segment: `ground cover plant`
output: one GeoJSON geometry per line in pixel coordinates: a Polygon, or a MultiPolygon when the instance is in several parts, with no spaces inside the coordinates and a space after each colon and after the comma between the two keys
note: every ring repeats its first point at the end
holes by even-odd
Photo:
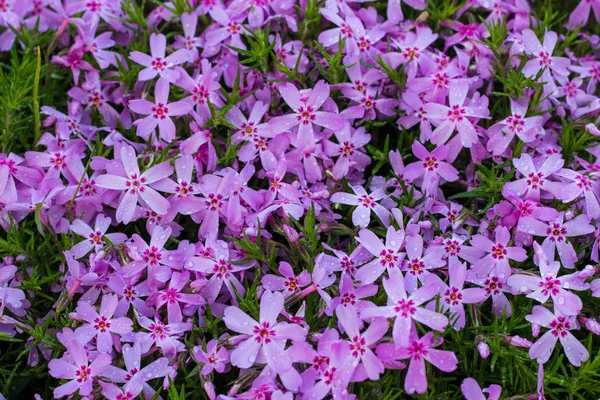
{"type": "Polygon", "coordinates": [[[171,0],[0,0],[0,398],[147,399],[484,399],[598,399],[600,395],[600,201],[600,96],[600,1],[512,0],[171,0]]]}

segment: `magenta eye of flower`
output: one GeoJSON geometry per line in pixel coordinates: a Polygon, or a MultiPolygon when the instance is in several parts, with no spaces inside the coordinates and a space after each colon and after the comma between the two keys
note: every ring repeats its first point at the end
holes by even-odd
{"type": "Polygon", "coordinates": [[[505,247],[501,244],[496,244],[494,247],[493,245],[491,251],[493,259],[497,259],[502,260],[507,255],[507,251],[505,247]]]}
{"type": "Polygon", "coordinates": [[[577,176],[576,178],[576,182],[577,186],[585,191],[590,191],[592,186],[592,182],[591,181],[588,177],[584,176],[577,176]]]}
{"type": "Polygon", "coordinates": [[[402,317],[407,318],[407,317],[416,313],[417,309],[413,300],[402,299],[400,300],[399,300],[394,308],[394,311],[402,316],[402,317]]]}
{"type": "Polygon", "coordinates": [[[92,371],[90,370],[92,369],[87,366],[82,365],[75,373],[77,382],[80,383],[87,381],[91,376],[92,371]]]}
{"type": "Polygon", "coordinates": [[[431,172],[438,168],[439,165],[436,158],[431,156],[427,156],[424,161],[423,163],[423,167],[427,169],[427,170],[431,172]]]}
{"type": "Polygon", "coordinates": [[[341,302],[342,304],[346,306],[346,305],[350,304],[354,305],[356,302],[356,297],[354,294],[350,293],[345,293],[342,297],[341,302]]]}
{"type": "Polygon", "coordinates": [[[227,27],[231,34],[237,34],[241,29],[239,25],[235,22],[230,22],[227,27]]]}
{"type": "Polygon", "coordinates": [[[255,336],[255,340],[260,343],[269,343],[275,335],[275,330],[271,329],[271,325],[267,322],[263,322],[262,324],[256,325],[253,329],[255,336]]]}
{"type": "Polygon", "coordinates": [[[217,358],[213,355],[212,355],[208,358],[208,362],[212,364],[214,364],[217,360],[217,358]]]}
{"type": "Polygon", "coordinates": [[[543,51],[538,54],[540,67],[541,66],[542,66],[546,67],[552,65],[552,61],[551,57],[549,53],[545,51],[543,51]]]}
{"type": "Polygon", "coordinates": [[[94,321],[94,328],[100,332],[104,332],[111,327],[111,322],[104,316],[103,316],[96,318],[94,321]]]}
{"type": "Polygon", "coordinates": [[[101,232],[96,232],[94,233],[90,233],[90,242],[93,244],[99,244],[103,243],[102,234],[101,232]]]}
{"type": "Polygon", "coordinates": [[[100,12],[102,8],[102,4],[99,2],[94,1],[90,1],[86,3],[86,8],[87,6],[88,10],[95,13],[100,12]]]}
{"type": "Polygon", "coordinates": [[[373,208],[376,204],[374,199],[372,196],[366,195],[361,195],[358,200],[359,204],[361,204],[365,207],[369,208],[373,208]]]}
{"type": "Polygon", "coordinates": [[[450,121],[453,122],[461,122],[466,114],[466,110],[457,105],[454,105],[449,111],[448,109],[447,115],[450,121]]]}
{"type": "Polygon", "coordinates": [[[158,57],[153,60],[152,60],[151,64],[154,70],[159,71],[159,72],[165,69],[166,68],[166,64],[164,62],[161,57],[158,57]]]}
{"type": "Polygon", "coordinates": [[[452,306],[455,306],[462,302],[463,295],[460,289],[455,287],[453,287],[445,291],[444,295],[446,299],[445,300],[446,303],[452,306]]]}

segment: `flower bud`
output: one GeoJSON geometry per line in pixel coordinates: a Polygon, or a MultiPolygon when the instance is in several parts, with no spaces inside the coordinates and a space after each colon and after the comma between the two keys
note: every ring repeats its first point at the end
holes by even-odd
{"type": "Polygon", "coordinates": [[[283,225],[283,230],[285,233],[286,237],[290,243],[294,243],[294,244],[298,243],[299,239],[299,235],[297,231],[291,227],[287,225],[283,225]]]}
{"type": "Polygon", "coordinates": [[[483,360],[488,358],[490,354],[490,350],[489,346],[486,342],[486,341],[482,339],[483,340],[478,341],[477,346],[478,351],[480,356],[483,360]]]}

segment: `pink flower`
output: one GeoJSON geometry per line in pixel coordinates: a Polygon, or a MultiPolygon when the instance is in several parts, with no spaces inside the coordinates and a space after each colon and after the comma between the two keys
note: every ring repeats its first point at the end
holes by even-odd
{"type": "Polygon", "coordinates": [[[482,235],[474,235],[471,240],[472,249],[484,253],[484,257],[479,257],[469,258],[474,265],[473,270],[478,277],[486,277],[492,272],[502,277],[510,276],[510,269],[509,260],[514,260],[519,262],[524,261],[527,257],[527,253],[523,248],[519,247],[508,246],[511,236],[509,231],[505,227],[499,226],[495,230],[495,242],[494,242],[482,235]]]}
{"type": "Polygon", "coordinates": [[[555,187],[547,185],[550,176],[562,168],[564,161],[560,154],[553,154],[544,158],[542,164],[538,167],[530,155],[525,153],[518,159],[513,159],[513,163],[515,167],[521,174],[523,178],[513,181],[507,182],[502,191],[520,197],[524,195],[527,198],[539,202],[541,189],[549,191],[553,194],[559,193],[555,187]]]}
{"type": "Polygon", "coordinates": [[[569,331],[576,327],[575,316],[564,316],[559,312],[553,314],[547,309],[541,306],[534,306],[532,314],[525,316],[526,320],[534,324],[550,329],[538,340],[531,347],[529,351],[529,355],[531,359],[535,359],[541,364],[547,363],[556,345],[557,340],[560,340],[568,360],[575,366],[579,366],[589,358],[589,354],[587,350],[569,331]]]}
{"type": "Polygon", "coordinates": [[[369,194],[366,191],[362,186],[353,186],[352,190],[356,193],[354,194],[339,192],[333,194],[330,199],[332,203],[338,203],[357,206],[353,212],[352,217],[353,224],[362,228],[366,228],[370,222],[371,209],[376,214],[385,226],[389,225],[390,217],[390,212],[384,207],[376,202],[386,197],[385,193],[381,190],[376,190],[369,194]]]}
{"type": "Polygon", "coordinates": [[[278,373],[285,372],[292,368],[292,360],[289,355],[284,349],[286,340],[303,341],[306,336],[306,331],[297,324],[277,323],[277,318],[284,307],[284,296],[279,292],[272,292],[266,291],[261,298],[259,323],[251,318],[237,307],[233,306],[225,308],[224,321],[228,329],[247,335],[247,339],[242,342],[231,352],[230,357],[232,365],[242,368],[249,368],[255,363],[260,352],[262,357],[271,368],[278,373]]]}
{"type": "Polygon", "coordinates": [[[502,387],[498,385],[492,385],[489,387],[482,390],[478,383],[472,378],[466,378],[461,385],[461,391],[464,396],[466,400],[486,400],[484,393],[488,394],[487,400],[498,400],[500,397],[502,391],[502,387]]]}
{"type": "Polygon", "coordinates": [[[154,211],[161,215],[166,213],[170,206],[169,202],[153,189],[150,185],[171,175],[174,169],[166,162],[153,166],[141,174],[137,161],[134,148],[128,145],[125,145],[120,148],[120,155],[122,167],[121,171],[126,176],[109,174],[98,176],[96,179],[97,186],[109,189],[122,191],[123,193],[121,200],[117,209],[116,218],[118,222],[129,223],[133,218],[139,196],[154,211]]]}
{"type": "Polygon", "coordinates": [[[166,39],[165,35],[153,33],[150,37],[150,44],[151,56],[137,51],[131,52],[130,57],[134,62],[145,67],[139,74],[139,81],[147,81],[153,79],[158,75],[168,82],[174,83],[179,77],[179,72],[172,69],[177,65],[186,62],[189,57],[188,49],[180,49],[165,58],[166,48],[166,39]]]}
{"type": "Polygon", "coordinates": [[[294,112],[287,115],[275,117],[268,121],[272,136],[288,131],[298,125],[297,138],[299,147],[307,147],[314,146],[315,141],[314,137],[313,124],[335,131],[343,128],[344,124],[344,119],[342,115],[336,114],[330,112],[318,111],[326,100],[329,98],[330,92],[329,85],[322,81],[317,82],[314,88],[308,91],[298,91],[294,85],[290,83],[285,83],[279,87],[279,91],[282,97],[294,112]]]}
{"type": "Polygon", "coordinates": [[[580,277],[579,271],[573,274],[557,277],[560,267],[560,263],[547,258],[539,244],[535,241],[533,245],[536,257],[534,259],[540,270],[540,276],[524,274],[516,274],[511,276],[508,280],[508,284],[512,287],[515,292],[524,293],[530,293],[526,296],[535,299],[544,305],[551,296],[555,309],[568,316],[574,315],[578,316],[583,306],[580,298],[566,289],[577,290],[585,290],[589,288],[589,284],[585,283],[585,277],[580,277]]]}
{"type": "Polygon", "coordinates": [[[94,338],[96,339],[96,347],[100,353],[111,353],[113,345],[114,334],[123,335],[132,332],[132,322],[129,318],[123,317],[113,318],[113,316],[118,304],[118,299],[116,295],[105,294],[102,298],[99,314],[94,307],[84,300],[80,300],[76,308],[77,317],[88,322],[75,330],[75,335],[80,343],[86,344],[94,338]]]}
{"type": "Polygon", "coordinates": [[[80,219],[76,219],[71,226],[70,230],[85,238],[85,239],[72,247],[71,251],[76,259],[78,259],[89,253],[92,249],[96,252],[98,251],[106,244],[104,238],[107,238],[111,244],[119,244],[127,240],[127,235],[120,233],[112,233],[106,234],[111,222],[111,219],[99,213],[96,218],[94,230],[80,219]]]}
{"type": "Polygon", "coordinates": [[[136,134],[141,137],[147,140],[158,126],[161,138],[167,142],[170,142],[175,139],[175,125],[170,117],[181,116],[187,114],[193,109],[189,103],[181,101],[168,103],[169,91],[169,82],[162,78],[157,81],[155,88],[155,103],[145,100],[131,100],[129,103],[129,108],[136,113],[140,114],[149,115],[146,117],[133,123],[137,127],[136,134]]]}
{"type": "Polygon", "coordinates": [[[71,331],[70,338],[65,345],[67,348],[67,352],[62,358],[52,359],[48,364],[50,376],[59,379],[67,379],[71,381],[57,387],[54,391],[54,397],[59,398],[70,395],[79,390],[79,395],[86,396],[92,393],[94,378],[102,373],[111,362],[111,356],[107,354],[98,354],[90,364],[87,352],[77,339],[73,337],[71,331]]]}
{"type": "Polygon", "coordinates": [[[206,351],[204,351],[198,346],[194,347],[193,351],[194,356],[199,363],[205,363],[200,373],[203,375],[209,375],[212,371],[216,371],[218,373],[223,373],[229,361],[229,355],[224,346],[218,346],[218,341],[213,339],[206,344],[206,351]]]}
{"type": "Polygon", "coordinates": [[[429,194],[435,196],[440,182],[440,177],[450,182],[458,180],[458,171],[450,164],[445,161],[448,155],[448,148],[444,146],[437,147],[433,152],[429,152],[424,146],[417,141],[415,141],[412,146],[413,154],[420,160],[407,165],[404,170],[404,178],[410,181],[420,181],[421,188],[429,194]]]}
{"type": "Polygon", "coordinates": [[[427,284],[417,289],[408,297],[404,287],[404,281],[401,272],[390,273],[389,279],[383,279],[383,285],[387,295],[387,305],[382,307],[372,306],[368,306],[363,309],[360,316],[364,319],[376,317],[394,318],[394,324],[392,333],[395,344],[399,346],[408,346],[410,335],[415,329],[415,321],[427,326],[438,331],[442,332],[448,323],[448,319],[442,314],[427,309],[420,306],[431,299],[438,294],[439,290],[438,286],[434,284],[427,284]]]}
{"type": "Polygon", "coordinates": [[[526,54],[533,56],[527,63],[523,69],[523,74],[527,77],[531,77],[536,75],[541,69],[543,72],[540,81],[546,82],[545,88],[547,93],[551,93],[556,87],[553,73],[562,76],[569,76],[569,70],[570,62],[569,58],[552,56],[554,50],[557,42],[558,36],[555,32],[547,31],[544,36],[544,41],[542,45],[532,29],[527,29],[521,34],[526,54]]]}
{"type": "Polygon", "coordinates": [[[433,103],[428,103],[424,105],[424,109],[427,113],[429,119],[435,122],[439,121],[438,125],[431,134],[431,142],[437,145],[442,145],[446,143],[454,131],[458,130],[461,146],[469,148],[479,141],[478,140],[476,129],[468,117],[489,119],[489,111],[487,107],[488,99],[484,96],[478,99],[476,103],[470,102],[470,105],[464,105],[469,89],[469,85],[465,80],[452,82],[450,85],[449,106],[433,103]]]}
{"type": "Polygon", "coordinates": [[[568,239],[570,237],[592,234],[596,230],[589,222],[589,218],[585,215],[580,215],[564,223],[564,213],[561,213],[558,218],[551,222],[546,223],[535,219],[531,217],[526,217],[522,218],[519,225],[519,229],[532,235],[546,237],[541,246],[547,258],[554,259],[555,255],[555,249],[558,249],[558,254],[563,265],[567,268],[573,268],[578,259],[577,255],[572,244],[568,239]]]}
{"type": "Polygon", "coordinates": [[[387,230],[385,246],[381,241],[373,232],[367,229],[362,229],[359,233],[357,241],[367,249],[375,258],[371,261],[360,268],[355,275],[356,279],[360,280],[363,285],[373,283],[387,270],[389,274],[393,271],[399,271],[401,263],[406,254],[400,251],[404,243],[404,231],[398,231],[390,225],[387,230]]]}
{"type": "Polygon", "coordinates": [[[425,364],[425,359],[443,372],[451,372],[457,369],[458,361],[454,353],[450,351],[438,350],[434,348],[443,342],[443,339],[434,340],[434,333],[429,332],[419,339],[416,334],[412,335],[407,346],[397,346],[394,344],[382,344],[377,347],[377,353],[380,359],[384,360],[410,359],[410,362],[404,384],[404,388],[408,394],[423,394],[427,388],[427,380],[425,364]]]}

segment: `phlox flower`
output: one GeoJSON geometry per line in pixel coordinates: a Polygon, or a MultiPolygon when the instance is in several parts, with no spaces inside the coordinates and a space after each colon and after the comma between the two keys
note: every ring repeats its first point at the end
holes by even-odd
{"type": "Polygon", "coordinates": [[[390,273],[395,270],[399,271],[402,261],[406,254],[400,251],[403,247],[404,241],[404,230],[397,231],[394,227],[389,226],[386,235],[385,246],[381,241],[373,232],[367,229],[362,229],[359,234],[356,240],[370,252],[375,258],[357,270],[355,277],[363,284],[370,284],[376,281],[386,270],[390,273]]]}
{"type": "Polygon", "coordinates": [[[128,238],[125,234],[116,232],[114,233],[106,233],[111,223],[111,218],[106,217],[102,214],[98,214],[95,221],[95,227],[93,229],[80,219],[76,219],[70,227],[71,231],[76,233],[80,236],[86,238],[71,248],[74,257],[78,259],[84,256],[93,249],[96,253],[106,244],[104,238],[108,239],[113,244],[119,244],[124,242],[128,238]]]}
{"type": "Polygon", "coordinates": [[[218,341],[214,339],[206,343],[206,351],[196,345],[193,350],[193,355],[197,361],[204,364],[200,373],[203,375],[208,375],[212,372],[223,373],[229,361],[229,352],[222,346],[218,346],[218,341]]]}
{"type": "Polygon", "coordinates": [[[284,348],[285,340],[302,341],[306,338],[306,331],[297,324],[278,323],[277,318],[283,309],[284,305],[284,296],[279,292],[266,291],[261,297],[259,323],[243,312],[238,307],[232,306],[225,308],[224,321],[228,329],[247,335],[247,339],[242,342],[231,352],[230,357],[232,365],[242,368],[249,368],[256,362],[264,362],[276,372],[285,372],[292,368],[292,360],[284,348]]]}
{"type": "Polygon", "coordinates": [[[557,42],[558,36],[555,32],[549,31],[545,32],[543,45],[539,40],[535,34],[531,29],[525,29],[522,34],[522,38],[526,54],[531,55],[532,59],[528,61],[523,70],[523,74],[527,77],[534,77],[541,69],[543,72],[540,80],[546,83],[545,88],[548,94],[553,92],[556,87],[554,75],[567,76],[569,75],[568,67],[570,66],[570,60],[565,57],[551,56],[554,50],[557,42]]]}
{"type": "Polygon", "coordinates": [[[125,145],[120,148],[120,160],[123,168],[120,170],[126,176],[110,174],[101,175],[96,178],[96,185],[103,188],[122,191],[123,194],[116,212],[116,216],[117,222],[129,223],[133,218],[139,197],[154,211],[160,214],[165,214],[168,210],[170,206],[169,202],[150,186],[155,182],[170,176],[174,170],[167,162],[156,165],[141,173],[138,164],[134,148],[128,145],[125,145]]]}
{"type": "Polygon", "coordinates": [[[269,126],[272,136],[288,131],[294,127],[298,126],[297,141],[299,147],[307,147],[314,146],[315,141],[313,127],[313,123],[319,126],[335,131],[343,128],[344,124],[344,117],[341,115],[323,111],[318,111],[326,100],[329,98],[330,92],[329,85],[322,80],[317,82],[314,88],[309,91],[299,91],[292,83],[285,83],[279,87],[279,93],[288,105],[292,109],[293,113],[281,116],[273,117],[269,122],[269,126]]]}
{"type": "Polygon", "coordinates": [[[461,80],[450,83],[449,106],[430,102],[424,105],[424,109],[427,113],[428,118],[432,120],[437,126],[431,134],[431,142],[437,145],[442,145],[446,143],[454,131],[457,130],[460,138],[460,144],[464,147],[470,148],[478,141],[477,132],[469,117],[489,119],[489,111],[487,107],[487,98],[484,96],[477,100],[477,103],[470,103],[470,105],[465,105],[466,98],[469,90],[469,85],[465,80],[461,80]]]}
{"type": "Polygon", "coordinates": [[[420,306],[431,299],[438,294],[439,290],[438,286],[434,284],[427,284],[415,290],[410,296],[406,293],[403,276],[400,272],[391,273],[389,278],[383,280],[383,285],[387,295],[387,306],[378,307],[373,305],[365,307],[361,313],[361,318],[366,319],[377,317],[395,318],[392,332],[394,343],[400,346],[408,346],[410,335],[415,329],[415,321],[427,326],[438,331],[443,331],[448,323],[448,319],[442,314],[432,311],[420,306]]]}
{"type": "Polygon", "coordinates": [[[540,270],[540,276],[525,274],[514,274],[508,280],[508,284],[512,287],[515,292],[524,293],[528,293],[527,297],[531,298],[543,304],[551,297],[553,301],[554,308],[564,315],[569,316],[573,315],[578,316],[583,306],[581,299],[569,290],[585,290],[589,288],[589,284],[585,283],[585,278],[580,277],[579,272],[569,275],[557,276],[560,268],[560,263],[547,258],[541,246],[535,241],[533,244],[536,256],[537,264],[540,270]]]}
{"type": "Polygon", "coordinates": [[[125,394],[130,393],[132,397],[126,397],[119,398],[117,393],[114,387],[103,385],[103,392],[114,393],[116,400],[124,400],[135,397],[142,392],[146,398],[155,396],[155,391],[147,382],[153,379],[164,377],[172,373],[173,367],[169,365],[169,360],[165,357],[158,358],[142,368],[142,347],[140,341],[135,340],[133,345],[127,343],[123,345],[121,352],[125,364],[123,369],[110,365],[103,371],[102,375],[115,383],[125,383],[121,393],[125,394]]]}
{"type": "Polygon", "coordinates": [[[86,396],[92,393],[94,378],[102,373],[111,362],[111,356],[107,354],[98,354],[91,362],[85,348],[78,340],[73,337],[71,331],[71,337],[65,345],[67,349],[67,353],[61,358],[56,358],[51,360],[48,365],[49,369],[49,374],[53,377],[59,379],[67,379],[70,381],[59,386],[54,391],[54,397],[59,398],[70,395],[78,391],[79,395],[86,396]]]}
{"type": "Polygon", "coordinates": [[[458,171],[450,164],[445,161],[448,156],[448,147],[441,146],[430,152],[421,144],[416,140],[412,146],[413,154],[420,160],[407,165],[403,172],[403,178],[413,182],[420,181],[421,188],[430,195],[435,196],[440,182],[440,177],[449,182],[458,181],[458,171]]]}
{"type": "Polygon", "coordinates": [[[509,276],[510,272],[509,260],[513,260],[519,262],[524,261],[527,257],[527,253],[522,247],[508,246],[511,236],[507,228],[499,225],[495,230],[495,242],[482,235],[474,235],[470,242],[473,250],[483,253],[483,257],[479,257],[469,258],[474,265],[473,270],[478,277],[485,277],[492,271],[498,275],[509,276]]]}
{"type": "Polygon", "coordinates": [[[177,65],[186,62],[189,57],[188,49],[180,49],[165,57],[166,51],[166,37],[161,34],[152,33],[150,37],[150,55],[135,51],[130,54],[130,58],[135,62],[145,67],[139,74],[138,79],[141,81],[147,81],[159,76],[168,82],[174,83],[179,77],[179,72],[173,69],[177,65]]]}
{"type": "MultiPolygon", "coordinates": [[[[464,288],[467,274],[466,265],[463,263],[458,265],[451,271],[448,284],[444,283],[437,275],[430,275],[426,280],[426,284],[437,284],[440,295],[440,304],[442,309],[447,312],[449,311],[451,315],[450,322],[455,330],[461,330],[465,325],[465,317],[464,304],[482,303],[487,297],[487,292],[481,288],[464,288]]],[[[427,305],[431,308],[436,308],[436,302],[432,301],[427,305]]]]}
{"type": "Polygon", "coordinates": [[[129,108],[138,114],[149,115],[142,119],[135,121],[134,124],[137,127],[136,132],[137,135],[147,140],[158,126],[161,139],[170,142],[175,139],[175,126],[171,117],[181,116],[187,114],[192,110],[192,106],[188,103],[183,101],[168,103],[169,91],[169,82],[162,78],[157,81],[155,88],[155,103],[141,99],[129,101],[129,108]]]}
{"type": "Polygon", "coordinates": [[[563,316],[559,311],[554,314],[542,306],[534,306],[532,314],[526,316],[525,319],[531,323],[550,329],[539,338],[529,350],[529,355],[531,359],[536,359],[538,363],[543,364],[547,362],[552,354],[558,340],[561,342],[566,356],[570,363],[575,366],[579,366],[589,358],[589,354],[586,348],[569,331],[576,327],[575,316],[563,316]]]}
{"type": "Polygon", "coordinates": [[[436,340],[433,333],[429,332],[420,338],[415,334],[411,335],[408,346],[399,346],[387,343],[381,344],[377,347],[377,354],[381,360],[395,360],[410,359],[410,362],[404,384],[404,388],[408,394],[423,394],[427,389],[427,378],[426,373],[425,360],[444,372],[453,372],[457,367],[458,361],[454,353],[450,351],[434,349],[443,342],[442,337],[436,340]]]}
{"type": "Polygon", "coordinates": [[[556,219],[551,222],[543,222],[530,217],[526,217],[522,218],[519,225],[519,229],[531,235],[545,237],[541,246],[545,254],[548,259],[554,259],[555,255],[555,249],[558,249],[558,253],[563,266],[567,268],[573,268],[578,259],[577,255],[569,238],[593,233],[595,229],[590,223],[589,218],[585,215],[580,215],[564,223],[564,213],[561,213],[556,219]]]}
{"type": "Polygon", "coordinates": [[[333,194],[330,198],[331,202],[357,206],[353,212],[352,217],[353,224],[362,228],[366,228],[370,222],[371,210],[378,216],[385,226],[389,225],[391,213],[386,208],[376,202],[386,197],[385,193],[381,190],[377,190],[377,189],[370,194],[361,186],[351,186],[355,194],[339,192],[333,194]]]}
{"type": "Polygon", "coordinates": [[[113,334],[124,335],[132,332],[132,322],[129,318],[123,317],[113,318],[113,316],[118,304],[118,297],[114,295],[105,294],[102,299],[99,313],[90,303],[83,301],[79,301],[76,311],[77,317],[87,322],[75,330],[75,336],[80,343],[86,344],[94,338],[96,339],[96,347],[100,353],[111,353],[113,345],[113,334]]]}

